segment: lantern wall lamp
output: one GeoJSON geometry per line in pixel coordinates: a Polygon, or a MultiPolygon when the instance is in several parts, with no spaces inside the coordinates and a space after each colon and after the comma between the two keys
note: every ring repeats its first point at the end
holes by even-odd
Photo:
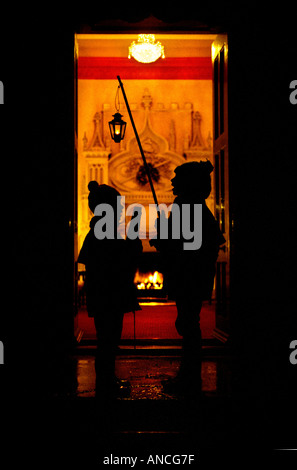
{"type": "Polygon", "coordinates": [[[119,90],[120,86],[118,86],[117,92],[115,100],[115,106],[117,111],[113,116],[113,120],[109,121],[109,126],[111,137],[116,143],[118,143],[122,140],[124,139],[126,127],[126,122],[122,120],[122,116],[119,112],[120,105],[119,100],[119,90]]]}

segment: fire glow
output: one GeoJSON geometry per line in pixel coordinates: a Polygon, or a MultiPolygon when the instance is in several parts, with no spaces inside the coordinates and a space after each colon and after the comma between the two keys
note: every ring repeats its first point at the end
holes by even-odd
{"type": "Polygon", "coordinates": [[[141,290],[162,289],[163,287],[163,275],[157,271],[153,273],[139,273],[139,271],[137,271],[135,277],[134,282],[136,285],[137,289],[141,290]]]}

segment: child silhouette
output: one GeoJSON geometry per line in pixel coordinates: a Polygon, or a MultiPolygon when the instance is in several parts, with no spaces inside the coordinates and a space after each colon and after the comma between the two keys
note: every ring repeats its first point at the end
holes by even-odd
{"type": "Polygon", "coordinates": [[[87,309],[89,316],[94,318],[97,337],[97,352],[95,361],[96,379],[96,394],[105,393],[109,395],[124,385],[115,376],[115,362],[117,349],[121,336],[124,313],[140,309],[136,295],[136,288],[133,281],[137,265],[137,259],[142,250],[142,244],[139,239],[131,240],[122,238],[119,232],[119,224],[122,210],[118,211],[120,193],[108,185],[100,185],[95,181],[91,181],[88,186],[89,192],[89,208],[94,213],[96,207],[100,204],[108,204],[112,208],[114,231],[114,238],[97,239],[93,228],[102,216],[94,216],[90,222],[90,229],[83,243],[78,259],[79,263],[85,264],[86,272],[85,284],[87,309]]]}
{"type": "MultiPolygon", "coordinates": [[[[169,297],[175,300],[177,309],[176,329],[182,337],[182,357],[180,369],[176,378],[172,381],[164,383],[165,390],[169,392],[176,390],[197,395],[197,391],[201,390],[201,344],[200,313],[203,300],[210,300],[212,291],[215,273],[215,267],[220,245],[224,244],[225,240],[214,217],[205,202],[211,191],[211,180],[210,175],[213,170],[212,164],[208,161],[202,162],[188,162],[176,168],[174,178],[172,179],[173,193],[176,197],[174,201],[180,208],[181,219],[180,224],[180,239],[173,239],[170,235],[170,226],[172,226],[172,213],[169,217],[168,223],[169,227],[169,235],[168,240],[158,238],[150,243],[161,252],[165,268],[164,273],[164,285],[166,284],[169,297]],[[182,233],[183,226],[182,221],[184,204],[190,205],[190,214],[193,214],[194,204],[202,204],[202,246],[196,250],[184,250],[184,241],[182,233]]],[[[193,221],[190,217],[190,226],[193,221]]]]}

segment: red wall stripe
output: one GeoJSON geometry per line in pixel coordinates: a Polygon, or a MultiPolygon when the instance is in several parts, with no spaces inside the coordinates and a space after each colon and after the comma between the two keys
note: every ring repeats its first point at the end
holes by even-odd
{"type": "Polygon", "coordinates": [[[181,57],[160,59],[153,63],[149,64],[142,64],[132,59],[117,57],[80,57],[78,61],[78,79],[116,79],[118,74],[123,79],[183,79],[208,80],[212,79],[212,65],[210,57],[181,57]]]}

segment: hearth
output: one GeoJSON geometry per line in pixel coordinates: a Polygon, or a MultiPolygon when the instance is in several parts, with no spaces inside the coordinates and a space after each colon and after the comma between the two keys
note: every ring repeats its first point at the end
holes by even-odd
{"type": "MultiPolygon", "coordinates": [[[[143,252],[139,259],[138,268],[134,280],[135,285],[137,289],[137,297],[142,302],[150,302],[155,300],[160,302],[165,302],[169,299],[164,288],[164,281],[162,269],[162,265],[159,253],[149,252],[143,252]]],[[[78,270],[78,281],[77,285],[78,291],[78,307],[86,305],[85,290],[84,286],[85,276],[85,270],[78,270]]]]}
{"type": "Polygon", "coordinates": [[[167,297],[166,293],[164,289],[164,281],[162,269],[162,264],[159,253],[149,252],[144,252],[139,259],[138,269],[136,273],[134,281],[137,288],[137,297],[143,301],[153,301],[154,299],[159,300],[166,301],[167,297]]]}

